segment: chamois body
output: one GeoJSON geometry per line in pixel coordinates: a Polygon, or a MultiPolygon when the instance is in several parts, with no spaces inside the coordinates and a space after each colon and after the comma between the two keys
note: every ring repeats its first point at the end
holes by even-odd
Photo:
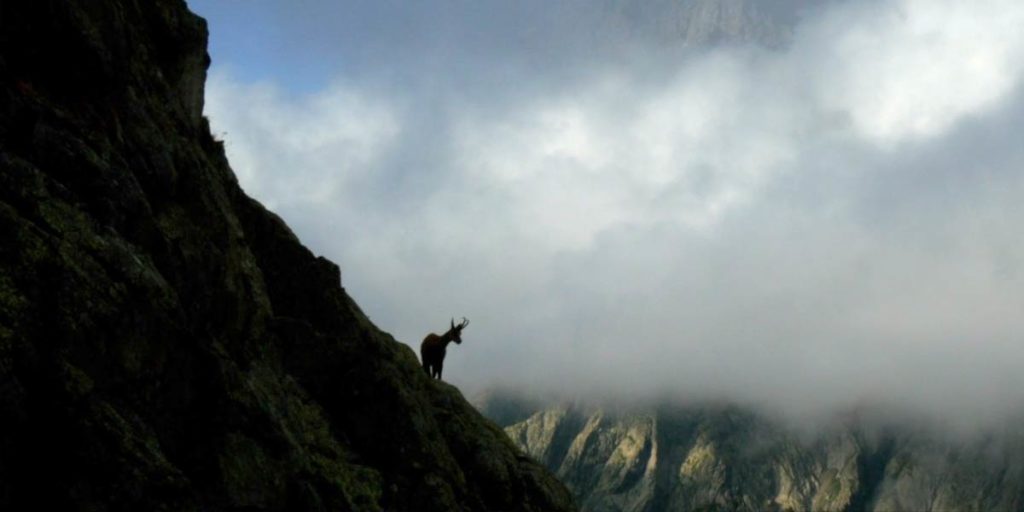
{"type": "Polygon", "coordinates": [[[445,355],[448,344],[453,341],[457,344],[461,344],[461,332],[470,322],[463,317],[463,322],[458,325],[454,325],[454,319],[452,319],[450,329],[442,335],[431,333],[426,336],[421,344],[421,358],[424,369],[431,378],[441,379],[445,355]]]}

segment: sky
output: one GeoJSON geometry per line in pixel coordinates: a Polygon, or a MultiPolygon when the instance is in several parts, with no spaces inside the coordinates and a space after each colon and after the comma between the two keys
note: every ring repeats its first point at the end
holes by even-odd
{"type": "Polygon", "coordinates": [[[1018,0],[779,0],[758,4],[779,37],[771,43],[755,36],[702,44],[681,41],[677,20],[690,0],[639,0],[482,2],[469,0],[304,2],[189,0],[190,7],[209,21],[211,58],[204,108],[244,190],[283,217],[307,246],[341,265],[343,285],[378,326],[416,349],[426,333],[444,331],[451,317],[471,319],[462,345],[449,347],[444,377],[469,394],[493,386],[632,399],[652,396],[733,400],[800,415],[877,403],[914,410],[953,422],[997,419],[1024,407],[1024,149],[1024,4],[1018,0]]]}

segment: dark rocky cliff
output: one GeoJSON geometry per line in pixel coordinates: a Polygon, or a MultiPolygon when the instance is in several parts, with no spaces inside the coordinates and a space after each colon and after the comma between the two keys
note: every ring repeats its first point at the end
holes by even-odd
{"type": "Polygon", "coordinates": [[[426,379],[412,351],[372,325],[343,289],[338,267],[304,248],[282,221],[242,193],[201,112],[207,58],[205,22],[188,11],[182,0],[25,0],[0,3],[0,510],[570,510],[573,504],[565,488],[539,465],[522,456],[501,430],[477,413],[455,388],[426,379]]]}

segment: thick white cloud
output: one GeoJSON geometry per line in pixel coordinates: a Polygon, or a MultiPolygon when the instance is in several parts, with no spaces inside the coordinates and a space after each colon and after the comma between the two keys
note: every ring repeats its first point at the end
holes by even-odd
{"type": "Polygon", "coordinates": [[[878,143],[895,145],[908,139],[937,136],[963,117],[980,113],[995,106],[1018,85],[1024,58],[1024,33],[1019,29],[1024,21],[1024,8],[1014,0],[919,0],[875,1],[847,2],[831,9],[824,17],[801,34],[800,56],[820,60],[814,76],[816,98],[824,107],[849,114],[858,131],[878,143]],[[811,46],[807,42],[817,42],[822,46],[811,46]]]}
{"type": "Polygon", "coordinates": [[[324,91],[295,100],[287,98],[272,84],[242,84],[232,81],[227,70],[216,69],[210,74],[206,95],[206,114],[213,120],[215,133],[226,140],[233,168],[249,194],[261,199],[272,209],[292,204],[311,204],[327,208],[344,187],[375,166],[399,130],[396,114],[386,101],[360,90],[339,84],[324,91]]]}
{"type": "MultiPolygon", "coordinates": [[[[398,82],[387,61],[348,71],[342,82],[309,96],[288,95],[268,85],[240,83],[227,68],[215,68],[208,85],[207,112],[227,141],[228,155],[245,189],[280,213],[310,246],[343,265],[346,285],[377,323],[414,347],[425,332],[442,329],[453,314],[473,319],[464,344],[450,351],[445,377],[463,386],[480,387],[499,382],[580,392],[729,397],[802,413],[866,402],[906,404],[934,413],[997,415],[1024,403],[1024,314],[1024,243],[1018,224],[1024,217],[1024,152],[1014,135],[1024,129],[1024,3],[1007,0],[895,0],[829,3],[807,13],[786,50],[773,51],[744,46],[680,52],[652,44],[614,55],[569,51],[560,64],[531,69],[528,59],[487,59],[488,47],[414,47],[398,82]]],[[[586,40],[561,33],[551,44],[586,40]]]]}

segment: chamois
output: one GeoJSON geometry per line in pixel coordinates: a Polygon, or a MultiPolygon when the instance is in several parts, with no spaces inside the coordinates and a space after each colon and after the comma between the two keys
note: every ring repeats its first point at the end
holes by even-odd
{"type": "Polygon", "coordinates": [[[470,322],[464,317],[459,325],[454,325],[454,318],[451,318],[450,329],[442,335],[431,333],[426,336],[421,345],[421,358],[424,369],[431,378],[441,379],[444,358],[445,358],[447,345],[452,341],[461,345],[461,332],[470,322]]]}

